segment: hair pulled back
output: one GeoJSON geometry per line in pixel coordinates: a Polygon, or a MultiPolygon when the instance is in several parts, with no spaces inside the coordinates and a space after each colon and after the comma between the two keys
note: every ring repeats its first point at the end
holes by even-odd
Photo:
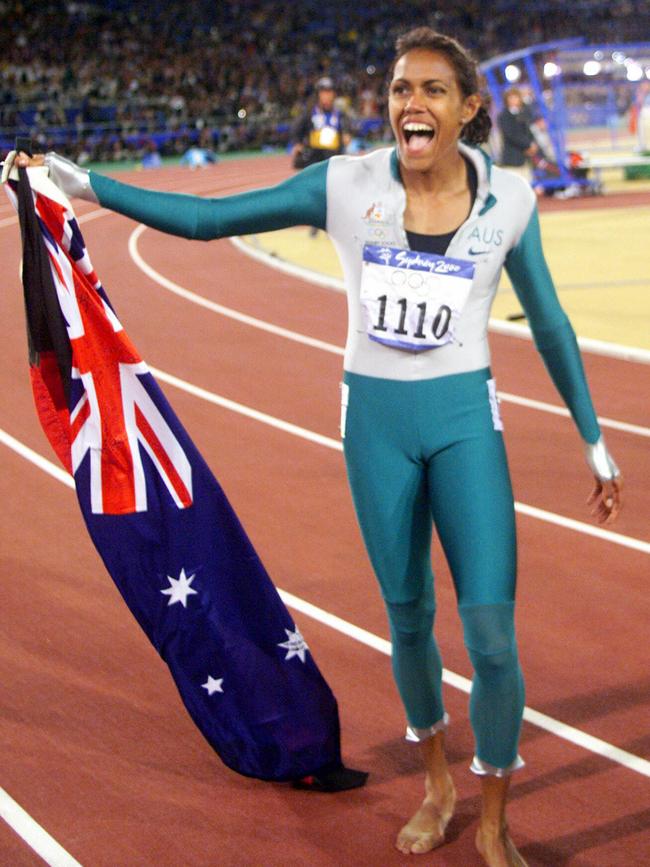
{"type": "MultiPolygon", "coordinates": [[[[400,36],[395,42],[395,56],[389,72],[389,81],[393,76],[395,65],[400,58],[410,51],[418,49],[424,49],[444,54],[454,68],[458,84],[464,97],[480,92],[477,67],[477,63],[465,48],[454,38],[441,34],[429,27],[423,26],[413,29],[400,36]]],[[[469,144],[477,145],[487,141],[490,133],[492,122],[487,110],[488,98],[482,96],[482,104],[474,118],[463,127],[460,138],[469,144]]]]}

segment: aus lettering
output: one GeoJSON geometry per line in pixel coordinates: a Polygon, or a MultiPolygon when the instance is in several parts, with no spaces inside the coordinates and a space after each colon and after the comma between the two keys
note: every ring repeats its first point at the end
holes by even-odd
{"type": "Polygon", "coordinates": [[[502,245],[503,241],[504,230],[488,226],[482,227],[475,227],[469,235],[469,241],[491,246],[498,247],[502,245]]]}

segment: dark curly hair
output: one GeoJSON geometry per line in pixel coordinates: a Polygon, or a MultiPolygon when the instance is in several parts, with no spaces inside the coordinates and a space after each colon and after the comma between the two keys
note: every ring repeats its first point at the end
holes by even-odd
{"type": "MultiPolygon", "coordinates": [[[[457,82],[464,97],[480,92],[477,64],[467,50],[454,38],[441,34],[429,27],[423,26],[411,30],[397,38],[395,45],[395,56],[389,71],[388,81],[392,79],[397,61],[408,52],[417,49],[424,49],[444,54],[455,69],[457,82]]],[[[492,124],[487,108],[490,98],[481,94],[482,102],[475,117],[463,127],[461,139],[469,144],[476,145],[487,142],[492,124]]]]}

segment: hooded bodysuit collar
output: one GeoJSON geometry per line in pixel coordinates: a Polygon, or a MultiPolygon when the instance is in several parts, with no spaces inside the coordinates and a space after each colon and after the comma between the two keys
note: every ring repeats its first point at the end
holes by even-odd
{"type": "MultiPolygon", "coordinates": [[[[479,217],[490,210],[496,203],[496,198],[490,190],[492,164],[492,160],[480,147],[468,145],[460,141],[458,147],[463,156],[471,161],[477,171],[477,200],[480,204],[479,217]]],[[[398,151],[395,146],[391,152],[390,165],[392,178],[402,184],[401,178],[398,151]]]]}

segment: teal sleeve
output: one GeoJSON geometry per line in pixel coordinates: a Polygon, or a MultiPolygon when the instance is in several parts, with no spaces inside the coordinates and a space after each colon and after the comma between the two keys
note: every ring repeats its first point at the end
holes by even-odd
{"type": "Polygon", "coordinates": [[[90,184],[101,205],[161,231],[191,239],[206,240],[235,235],[264,232],[296,225],[308,225],[324,229],[326,224],[326,191],[327,161],[305,169],[274,187],[263,188],[240,194],[215,198],[203,198],[191,195],[148,190],[126,184],[90,171],[90,184]]]}
{"type": "Polygon", "coordinates": [[[583,439],[589,443],[595,443],[600,438],[600,430],[590,395],[575,334],[570,322],[559,302],[551,276],[543,254],[537,208],[534,209],[527,227],[518,243],[509,253],[505,262],[506,269],[530,325],[534,340],[555,385],[570,411],[583,439]]]}

